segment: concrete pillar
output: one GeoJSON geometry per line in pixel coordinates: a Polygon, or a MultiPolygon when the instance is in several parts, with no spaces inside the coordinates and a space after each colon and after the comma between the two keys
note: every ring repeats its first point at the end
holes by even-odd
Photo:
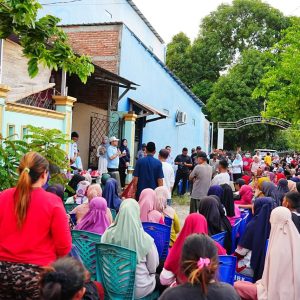
{"type": "Polygon", "coordinates": [[[130,160],[130,164],[128,168],[128,172],[126,180],[126,183],[130,183],[132,179],[133,168],[135,153],[134,154],[135,138],[135,122],[137,118],[137,115],[133,113],[129,113],[124,115],[124,122],[125,120],[124,128],[124,132],[123,137],[127,140],[131,158],[130,160]]]}
{"type": "Polygon", "coordinates": [[[224,128],[218,128],[218,132],[217,147],[219,149],[223,149],[224,145],[224,128]]]}
{"type": "Polygon", "coordinates": [[[7,93],[10,91],[10,87],[6,85],[2,84],[0,84],[0,135],[4,136],[5,138],[6,134],[6,127],[4,123],[5,105],[5,101],[7,97],[7,93]]]}

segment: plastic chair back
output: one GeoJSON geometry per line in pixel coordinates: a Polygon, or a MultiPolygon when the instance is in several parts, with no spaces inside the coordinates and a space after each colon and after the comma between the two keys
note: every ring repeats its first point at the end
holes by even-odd
{"type": "Polygon", "coordinates": [[[234,277],[234,281],[245,281],[253,283],[253,278],[249,276],[244,275],[236,272],[234,277]]]}
{"type": "Polygon", "coordinates": [[[66,210],[67,213],[71,212],[74,208],[78,206],[80,204],[74,203],[70,203],[72,204],[64,204],[64,206],[66,210]]]}
{"type": "Polygon", "coordinates": [[[112,213],[113,222],[115,220],[117,213],[115,209],[111,209],[110,207],[111,215],[112,213]]]}
{"type": "Polygon", "coordinates": [[[97,267],[97,281],[99,281],[103,284],[107,299],[114,300],[128,299],[132,300],[134,296],[135,274],[137,261],[136,256],[136,252],[119,246],[108,244],[101,243],[96,245],[97,267]]]}
{"type": "Polygon", "coordinates": [[[171,217],[165,216],[164,219],[165,225],[172,227],[173,219],[169,218],[171,217]]]}
{"type": "Polygon", "coordinates": [[[96,253],[95,244],[100,242],[101,240],[101,235],[98,234],[85,231],[77,230],[73,230],[71,231],[72,237],[72,242],[76,247],[83,262],[83,263],[88,271],[90,272],[92,280],[96,280],[96,253]]]}
{"type": "Polygon", "coordinates": [[[234,281],[236,265],[237,258],[234,256],[220,255],[219,258],[219,279],[221,282],[225,282],[230,284],[233,285],[234,281]]]}
{"type": "Polygon", "coordinates": [[[232,243],[231,252],[229,253],[234,253],[235,250],[237,245],[237,239],[239,231],[239,229],[242,219],[240,218],[236,220],[234,225],[232,226],[232,230],[231,237],[232,243]]]}
{"type": "Polygon", "coordinates": [[[164,259],[167,257],[169,248],[170,238],[171,227],[166,225],[156,223],[148,222],[143,222],[142,224],[145,232],[147,233],[153,238],[158,251],[159,257],[160,259],[164,259]]]}
{"type": "Polygon", "coordinates": [[[226,231],[219,233],[211,236],[212,239],[217,242],[223,247],[224,247],[225,238],[227,233],[227,231],[226,231]]]}

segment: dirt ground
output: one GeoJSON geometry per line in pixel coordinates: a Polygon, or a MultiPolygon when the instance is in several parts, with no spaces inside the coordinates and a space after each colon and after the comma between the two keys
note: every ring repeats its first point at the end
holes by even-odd
{"type": "Polygon", "coordinates": [[[179,197],[174,197],[172,202],[172,206],[175,210],[180,220],[181,227],[183,226],[185,219],[188,215],[189,214],[190,202],[190,196],[186,194],[185,196],[181,198],[179,197]]]}

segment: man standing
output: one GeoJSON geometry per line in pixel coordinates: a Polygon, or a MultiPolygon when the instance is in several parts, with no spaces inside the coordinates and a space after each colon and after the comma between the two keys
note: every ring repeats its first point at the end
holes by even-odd
{"type": "Polygon", "coordinates": [[[212,157],[209,161],[209,164],[212,168],[213,176],[215,176],[217,172],[218,168],[219,160],[217,159],[217,155],[218,154],[214,153],[213,152],[212,157]]]}
{"type": "Polygon", "coordinates": [[[79,134],[76,132],[72,132],[71,136],[70,153],[70,165],[71,169],[79,171],[81,171],[82,167],[82,164],[79,156],[79,152],[77,143],[79,138],[79,134]],[[80,160],[80,162],[78,165],[78,160],[80,160]],[[81,164],[81,169],[79,165],[79,164],[81,164]]]}
{"type": "Polygon", "coordinates": [[[114,136],[110,138],[109,143],[110,141],[110,145],[107,149],[108,165],[108,172],[118,172],[119,164],[119,157],[122,155],[119,149],[117,148],[119,140],[114,136]]]}
{"type": "Polygon", "coordinates": [[[168,190],[168,200],[167,198],[168,205],[171,205],[171,199],[172,187],[173,189],[175,179],[173,167],[172,168],[171,164],[166,161],[169,155],[169,153],[167,149],[161,149],[159,152],[159,160],[161,161],[162,165],[164,178],[163,180],[163,184],[168,190]]]}
{"type": "Polygon", "coordinates": [[[251,157],[251,156],[250,152],[246,152],[246,153],[242,160],[243,160],[243,170],[246,175],[251,175],[251,165],[253,161],[251,157]]]}
{"type": "Polygon", "coordinates": [[[199,154],[202,150],[202,149],[199,145],[198,147],[197,145],[196,150],[191,156],[193,167],[194,168],[197,164],[197,158],[198,152],[199,154]]]}
{"type": "Polygon", "coordinates": [[[230,185],[230,177],[228,173],[228,162],[225,160],[221,160],[219,163],[218,167],[219,171],[219,174],[218,174],[212,179],[211,186],[215,185],[219,185],[226,184],[230,185]]]}
{"type": "Polygon", "coordinates": [[[133,173],[133,188],[135,195],[135,199],[138,200],[141,193],[143,189],[149,188],[154,189],[159,186],[163,186],[163,180],[164,176],[162,167],[162,163],[158,159],[154,158],[156,151],[155,143],[149,142],[146,147],[147,156],[138,160],[136,163],[135,169],[133,173]]]}
{"type": "Polygon", "coordinates": [[[268,152],[264,159],[265,164],[270,167],[272,163],[272,159],[270,153],[268,152]]]}
{"type": "Polygon", "coordinates": [[[212,173],[212,168],[211,166],[207,164],[207,157],[206,153],[201,151],[197,156],[198,163],[192,172],[189,177],[190,180],[194,180],[192,192],[191,196],[190,209],[190,213],[193,213],[198,211],[201,198],[207,196],[207,193],[209,189],[211,183],[212,173]]]}
{"type": "Polygon", "coordinates": [[[190,170],[193,167],[191,158],[187,155],[188,153],[188,149],[183,147],[182,154],[177,156],[175,159],[175,165],[179,165],[176,174],[175,183],[173,188],[172,193],[174,193],[174,191],[177,187],[180,180],[182,179],[182,188],[180,192],[180,195],[184,195],[186,191],[186,186],[190,170]]]}
{"type": "Polygon", "coordinates": [[[168,154],[169,152],[168,157],[166,161],[167,163],[171,164],[171,165],[174,169],[174,159],[171,155],[171,146],[166,146],[165,148],[168,152],[168,154]]]}

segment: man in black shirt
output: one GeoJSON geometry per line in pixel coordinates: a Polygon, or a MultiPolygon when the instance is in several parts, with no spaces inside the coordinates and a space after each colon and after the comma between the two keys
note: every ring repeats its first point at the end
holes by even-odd
{"type": "Polygon", "coordinates": [[[178,167],[176,174],[175,181],[172,193],[174,193],[174,191],[177,187],[180,180],[182,179],[182,188],[180,192],[180,195],[184,195],[186,191],[186,186],[190,171],[190,167],[191,169],[193,165],[192,162],[191,157],[187,155],[188,153],[188,149],[183,147],[182,154],[177,156],[175,159],[175,163],[178,167]]]}

